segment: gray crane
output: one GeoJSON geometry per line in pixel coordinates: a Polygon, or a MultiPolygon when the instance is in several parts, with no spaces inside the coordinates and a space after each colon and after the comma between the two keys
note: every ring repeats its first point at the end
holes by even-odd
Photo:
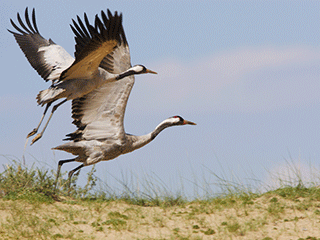
{"type": "Polygon", "coordinates": [[[10,19],[12,25],[19,33],[7,30],[13,34],[18,44],[31,65],[45,81],[51,81],[52,85],[47,89],[39,92],[37,99],[38,104],[42,106],[46,105],[44,112],[38,125],[27,135],[27,139],[37,133],[46,113],[53,102],[59,99],[66,98],[53,107],[51,113],[42,131],[33,138],[31,145],[41,138],[53,114],[59,106],[69,100],[80,98],[108,82],[117,81],[133,74],[157,73],[146,68],[142,65],[137,65],[132,67],[128,64],[126,69],[122,68],[122,72],[113,73],[106,56],[111,54],[119,48],[124,37],[124,33],[122,25],[122,14],[115,13],[113,16],[108,9],[107,15],[101,10],[101,20],[96,14],[95,21],[95,27],[90,24],[86,14],[84,14],[84,22],[77,16],[78,23],[73,19],[73,26],[70,25],[75,35],[76,44],[75,47],[75,59],[60,46],[54,43],[51,39],[47,40],[41,36],[37,27],[35,14],[35,10],[32,11],[32,23],[29,19],[28,8],[25,9],[25,24],[17,12],[17,17],[20,27],[19,27],[10,19]]]}
{"type": "MultiPolygon", "coordinates": [[[[124,126],[124,120],[125,110],[129,96],[135,80],[134,75],[126,77],[119,81],[108,82],[84,96],[72,101],[72,113],[73,123],[78,128],[75,132],[68,134],[66,140],[70,141],[52,149],[57,150],[62,150],[78,156],[72,159],[60,160],[58,164],[57,175],[55,186],[57,186],[57,182],[60,172],[61,167],[64,163],[71,162],[81,162],[82,164],[69,172],[68,177],[70,185],[72,175],[82,167],[113,159],[120,155],[128,153],[140,148],[152,141],[161,131],[168,127],[183,125],[196,125],[195,123],[185,120],[179,116],[170,117],[159,124],[154,131],[142,136],[136,136],[125,133],[124,126]]],[[[106,70],[114,74],[118,74],[131,67],[128,43],[123,30],[121,36],[122,36],[120,45],[111,53],[106,56],[106,70]]]]}

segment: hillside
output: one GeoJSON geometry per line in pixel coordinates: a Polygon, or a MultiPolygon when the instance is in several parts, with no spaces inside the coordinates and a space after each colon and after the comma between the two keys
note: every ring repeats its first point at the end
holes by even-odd
{"type": "Polygon", "coordinates": [[[94,177],[89,173],[88,178],[88,184],[82,188],[76,187],[73,182],[71,191],[66,189],[65,180],[59,179],[59,186],[55,192],[53,184],[54,177],[46,171],[35,169],[27,169],[18,164],[10,166],[0,175],[0,239],[182,239],[262,239],[266,240],[277,239],[287,239],[300,240],[307,239],[320,240],[320,190],[315,186],[305,187],[301,182],[296,186],[286,186],[269,192],[258,194],[242,191],[234,192],[202,199],[187,200],[182,196],[171,196],[165,195],[154,198],[150,197],[135,197],[124,194],[120,196],[107,196],[101,192],[90,193],[95,183],[94,177]]]}

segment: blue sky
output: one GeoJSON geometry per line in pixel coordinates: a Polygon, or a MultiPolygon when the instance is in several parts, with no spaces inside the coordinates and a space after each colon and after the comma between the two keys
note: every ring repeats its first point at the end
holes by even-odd
{"type": "MultiPolygon", "coordinates": [[[[92,22],[95,14],[107,9],[122,12],[124,19],[123,23],[129,43],[132,63],[144,65],[158,72],[158,75],[137,76],[135,85],[129,99],[125,120],[125,128],[128,133],[143,135],[154,129],[156,125],[166,118],[177,114],[199,125],[170,128],[161,133],[153,142],[141,149],[108,162],[98,163],[96,176],[113,186],[114,182],[112,175],[121,179],[123,174],[138,176],[156,176],[174,191],[184,185],[185,191],[192,191],[196,178],[198,185],[204,179],[210,186],[215,180],[210,171],[230,179],[235,176],[245,183],[249,177],[267,183],[274,171],[280,171],[287,161],[291,161],[306,175],[310,175],[309,169],[319,169],[320,149],[320,97],[320,1],[133,1],[52,1],[48,2],[38,1],[12,1],[2,0],[0,4],[0,63],[2,75],[2,87],[0,91],[0,154],[21,159],[26,135],[36,126],[44,109],[36,105],[35,98],[38,92],[49,87],[29,64],[11,35],[5,29],[11,29],[9,18],[16,20],[16,12],[24,13],[25,7],[36,8],[38,27],[43,37],[52,39],[73,55],[74,49],[74,36],[69,26],[71,19],[86,12],[92,22]]],[[[55,168],[58,160],[73,157],[67,153],[49,150],[61,143],[65,135],[76,129],[71,123],[70,102],[61,107],[55,114],[43,138],[32,146],[26,149],[26,163],[55,168]]],[[[62,171],[72,170],[77,164],[65,164],[62,171]]],[[[0,155],[0,163],[5,165],[8,161],[6,157],[0,155]]],[[[83,179],[86,171],[81,171],[83,179]]]]}

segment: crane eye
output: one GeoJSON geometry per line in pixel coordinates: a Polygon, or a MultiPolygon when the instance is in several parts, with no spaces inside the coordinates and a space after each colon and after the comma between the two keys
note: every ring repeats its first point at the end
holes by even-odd
{"type": "Polygon", "coordinates": [[[184,119],[181,117],[177,115],[175,116],[171,117],[179,120],[179,121],[183,121],[184,119]]]}

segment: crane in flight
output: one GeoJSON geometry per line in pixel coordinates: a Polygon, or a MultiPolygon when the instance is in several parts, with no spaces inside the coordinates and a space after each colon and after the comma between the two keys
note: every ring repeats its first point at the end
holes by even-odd
{"type": "MultiPolygon", "coordinates": [[[[78,128],[75,132],[68,134],[66,140],[70,141],[52,149],[65,151],[77,156],[73,159],[59,160],[55,185],[56,187],[62,164],[69,162],[78,162],[83,163],[68,173],[69,184],[70,184],[72,175],[78,170],[85,166],[95,164],[101,161],[112,160],[120,155],[128,153],[140,148],[152,141],[161,131],[168,127],[183,125],[196,125],[195,123],[185,120],[179,116],[171,117],[163,121],[150,133],[142,136],[136,136],[125,133],[124,126],[124,118],[127,101],[135,81],[134,75],[130,75],[119,81],[108,82],[80,98],[72,100],[72,113],[73,123],[78,128]]],[[[121,26],[121,41],[113,52],[107,55],[104,60],[106,64],[103,65],[107,71],[113,74],[118,74],[131,67],[130,54],[127,39],[121,26]]],[[[85,38],[85,35],[78,35],[78,41],[81,42],[81,37],[85,38]]]]}
{"type": "Polygon", "coordinates": [[[25,24],[22,20],[18,12],[17,17],[20,27],[16,25],[12,19],[9,20],[17,32],[7,30],[14,35],[15,39],[31,65],[45,81],[53,82],[49,88],[39,92],[37,96],[37,103],[42,106],[46,106],[38,126],[27,135],[27,139],[36,134],[48,110],[52,103],[59,99],[64,98],[61,102],[53,106],[51,113],[42,131],[33,138],[31,145],[41,138],[53,114],[59,106],[69,100],[80,98],[107,83],[121,80],[128,76],[135,74],[151,73],[155,74],[156,72],[150,70],[141,65],[132,66],[127,64],[127,69],[122,68],[122,72],[113,73],[109,63],[110,53],[118,52],[124,37],[124,33],[122,25],[122,14],[115,13],[113,16],[108,9],[107,16],[102,10],[101,15],[101,20],[96,14],[95,21],[95,27],[90,24],[86,14],[84,14],[84,24],[78,15],[77,18],[78,23],[74,20],[72,20],[74,26],[70,25],[75,35],[76,44],[75,49],[75,59],[62,47],[54,43],[51,39],[47,40],[40,35],[36,22],[35,10],[32,11],[32,23],[29,19],[28,8],[25,9],[25,24]],[[109,58],[105,57],[109,55],[109,58]]]}

